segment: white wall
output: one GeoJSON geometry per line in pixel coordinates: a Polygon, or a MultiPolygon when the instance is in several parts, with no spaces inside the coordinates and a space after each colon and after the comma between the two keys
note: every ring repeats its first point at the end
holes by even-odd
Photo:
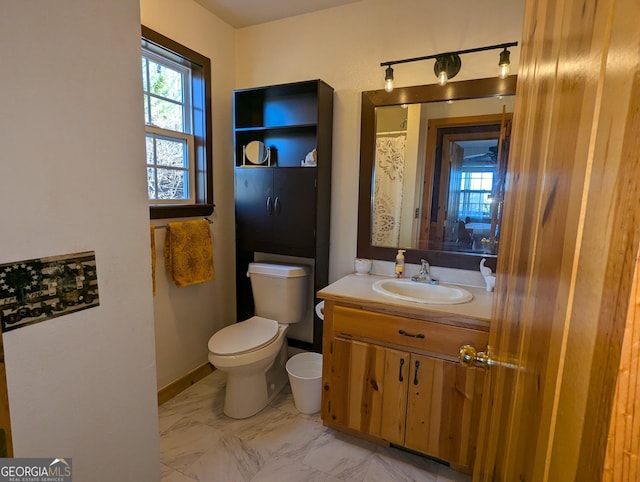
{"type": "MultiPolygon", "coordinates": [[[[353,259],[356,253],[360,122],[360,92],[383,88],[384,71],[380,62],[421,56],[512,41],[520,41],[524,0],[488,0],[480,2],[465,0],[432,1],[418,0],[363,0],[348,5],[238,30],[236,49],[236,88],[242,88],[320,78],[335,88],[333,154],[330,271],[331,282],[353,270],[353,259]]],[[[496,76],[499,50],[462,56],[462,68],[455,80],[496,76]]],[[[396,86],[403,86],[434,83],[433,62],[427,61],[395,66],[396,86]]],[[[513,72],[517,67],[519,48],[513,48],[511,57],[513,72]]]]}
{"type": "MultiPolygon", "coordinates": [[[[140,0],[142,24],[212,59],[212,71],[213,155],[214,199],[216,206],[211,227],[214,246],[215,281],[178,289],[167,280],[163,263],[164,229],[156,231],[157,260],[156,281],[157,285],[154,306],[156,334],[157,367],[158,387],[163,387],[207,361],[207,342],[214,332],[236,321],[235,298],[235,243],[232,111],[232,92],[234,88],[235,42],[235,30],[191,0],[140,0]]],[[[165,224],[168,220],[159,220],[156,224],[165,224]]]]}
{"type": "Polygon", "coordinates": [[[0,263],[89,250],[96,252],[100,306],[9,332],[3,335],[15,455],[19,457],[73,457],[74,481],[159,480],[159,447],[156,396],[153,311],[151,291],[145,175],[139,164],[144,155],[142,106],[140,98],[139,11],[138,0],[80,0],[35,1],[3,0],[0,18],[0,58],[3,64],[0,79],[0,156],[3,173],[0,177],[1,233],[0,263]]]}

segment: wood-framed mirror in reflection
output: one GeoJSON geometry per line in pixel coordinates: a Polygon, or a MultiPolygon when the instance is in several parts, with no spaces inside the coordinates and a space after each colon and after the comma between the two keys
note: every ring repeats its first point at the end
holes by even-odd
{"type": "Polygon", "coordinates": [[[516,76],[505,79],[493,78],[450,83],[445,86],[431,85],[398,88],[391,92],[381,90],[362,92],[362,111],[359,208],[358,223],[358,257],[392,261],[398,248],[407,249],[407,262],[418,263],[425,257],[433,265],[476,270],[482,257],[487,259],[487,265],[495,269],[500,235],[500,218],[504,188],[504,175],[508,158],[509,136],[515,94],[516,76]]]}

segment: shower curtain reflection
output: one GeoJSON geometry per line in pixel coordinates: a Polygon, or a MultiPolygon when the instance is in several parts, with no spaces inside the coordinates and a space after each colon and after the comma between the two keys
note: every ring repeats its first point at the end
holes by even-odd
{"type": "Polygon", "coordinates": [[[379,246],[398,246],[400,239],[400,221],[402,214],[402,207],[406,138],[406,134],[403,130],[398,132],[378,133],[376,140],[374,197],[375,201],[373,205],[373,224],[372,245],[379,246]]]}

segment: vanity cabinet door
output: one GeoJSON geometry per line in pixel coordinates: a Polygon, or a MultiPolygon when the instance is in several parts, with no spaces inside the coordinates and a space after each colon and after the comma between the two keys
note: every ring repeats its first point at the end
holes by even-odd
{"type": "Polygon", "coordinates": [[[405,446],[409,448],[450,462],[453,467],[465,472],[472,472],[475,453],[484,372],[477,368],[466,368],[454,362],[420,355],[411,354],[411,369],[408,392],[405,446]]]}
{"type": "Polygon", "coordinates": [[[404,439],[407,385],[409,377],[409,353],[372,344],[336,338],[333,343],[330,407],[330,416],[333,421],[348,428],[379,437],[394,443],[402,444],[404,439]]]}

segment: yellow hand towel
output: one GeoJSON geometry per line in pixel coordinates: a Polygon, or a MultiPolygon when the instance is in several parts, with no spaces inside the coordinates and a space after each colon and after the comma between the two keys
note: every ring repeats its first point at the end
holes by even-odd
{"type": "Polygon", "coordinates": [[[156,258],[155,235],[155,228],[152,224],[150,227],[150,237],[151,257],[152,279],[152,291],[154,297],[156,293],[155,271],[156,269],[156,258]]]}
{"type": "Polygon", "coordinates": [[[213,248],[208,220],[195,220],[191,221],[168,223],[165,241],[165,249],[164,253],[165,265],[169,278],[173,280],[178,287],[184,287],[214,279],[213,248]]]}

